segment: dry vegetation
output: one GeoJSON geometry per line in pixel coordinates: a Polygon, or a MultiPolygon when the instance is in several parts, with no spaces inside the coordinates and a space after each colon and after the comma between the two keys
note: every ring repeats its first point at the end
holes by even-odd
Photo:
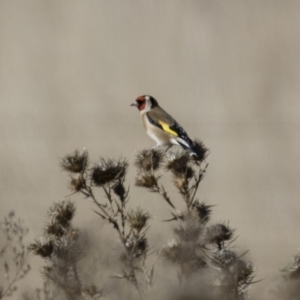
{"type": "Polygon", "coordinates": [[[24,243],[24,237],[27,233],[28,229],[24,227],[22,220],[17,219],[14,212],[10,212],[9,214],[0,221],[0,230],[2,235],[0,241],[2,242],[0,245],[0,261],[2,269],[0,273],[1,274],[0,283],[0,299],[7,297],[11,297],[17,289],[17,283],[27,275],[30,270],[30,265],[27,263],[28,251],[24,243]]]}
{"type": "MultiPolygon", "coordinates": [[[[71,190],[93,200],[96,214],[111,225],[120,240],[123,254],[119,258],[122,264],[119,273],[111,276],[116,279],[123,279],[135,290],[137,299],[155,298],[160,299],[240,299],[246,299],[248,285],[254,282],[254,269],[251,263],[242,259],[243,254],[238,254],[232,243],[234,239],[234,231],[225,223],[209,224],[212,206],[197,200],[197,191],[204,176],[208,165],[205,161],[207,150],[202,143],[197,142],[200,155],[196,158],[183,151],[165,154],[162,150],[143,150],[137,154],[135,162],[137,173],[135,185],[146,189],[162,198],[172,208],[172,216],[165,221],[174,222],[174,235],[163,245],[150,245],[147,234],[149,230],[149,213],[138,207],[133,210],[128,210],[129,190],[124,184],[128,166],[126,159],[121,158],[117,160],[101,158],[98,164],[90,164],[87,151],[81,153],[77,151],[61,160],[61,168],[70,174],[70,184],[71,190]],[[155,288],[156,264],[158,259],[169,261],[177,275],[176,282],[160,294],[155,288]],[[178,209],[161,183],[162,171],[171,172],[174,184],[185,206],[184,210],[178,209]],[[96,198],[94,189],[102,189],[105,197],[101,200],[96,198]]],[[[46,265],[43,271],[46,281],[56,287],[56,293],[63,293],[67,299],[97,299],[106,296],[105,290],[93,283],[83,283],[77,265],[81,251],[77,241],[81,231],[73,229],[71,222],[75,208],[71,201],[54,204],[49,213],[50,223],[45,227],[43,242],[39,241],[31,245],[31,250],[45,259],[46,265]]]]}
{"type": "MultiPolygon", "coordinates": [[[[100,158],[99,163],[91,164],[87,150],[83,152],[76,151],[72,154],[65,156],[61,162],[61,168],[69,174],[70,188],[74,193],[80,193],[85,198],[91,199],[95,205],[95,213],[105,222],[111,225],[111,235],[119,238],[122,254],[115,258],[120,262],[119,272],[108,274],[117,286],[120,279],[126,282],[125,287],[131,297],[121,296],[125,299],[220,300],[241,300],[250,299],[248,291],[249,286],[258,280],[254,280],[255,268],[251,262],[243,259],[245,253],[238,253],[234,244],[235,240],[234,231],[226,222],[211,224],[212,205],[199,201],[197,193],[208,166],[206,159],[208,151],[201,142],[197,142],[200,155],[195,157],[184,151],[170,152],[166,153],[161,150],[142,150],[136,155],[135,164],[137,171],[135,185],[139,188],[144,188],[160,197],[172,211],[170,216],[166,216],[165,222],[173,222],[173,235],[162,245],[151,245],[148,236],[150,214],[142,208],[128,209],[129,195],[130,191],[125,185],[128,163],[124,157],[116,160],[100,158]],[[167,189],[161,182],[161,177],[168,172],[172,174],[172,182],[184,204],[184,209],[178,209],[168,194],[167,189]],[[169,276],[172,280],[161,277],[158,273],[157,261],[168,266],[164,276],[169,276]],[[95,189],[102,189],[104,197],[99,200],[96,196],[95,189]],[[165,281],[163,290],[162,285],[161,280],[165,281]]],[[[81,238],[84,232],[72,225],[76,207],[73,202],[66,200],[54,204],[49,208],[48,219],[42,236],[29,246],[29,250],[44,260],[42,275],[44,279],[43,289],[36,289],[35,293],[23,295],[23,299],[53,300],[58,299],[118,299],[120,295],[108,290],[99,282],[87,282],[78,261],[87,259],[88,251],[83,251],[84,245],[81,238]]],[[[27,260],[27,250],[22,240],[27,231],[20,220],[16,220],[13,212],[0,223],[5,240],[0,252],[0,257],[3,261],[5,282],[1,287],[0,299],[13,295],[17,288],[17,284],[30,270],[27,260]]],[[[275,299],[299,299],[300,256],[299,253],[283,271],[283,280],[274,293],[275,299]]]]}

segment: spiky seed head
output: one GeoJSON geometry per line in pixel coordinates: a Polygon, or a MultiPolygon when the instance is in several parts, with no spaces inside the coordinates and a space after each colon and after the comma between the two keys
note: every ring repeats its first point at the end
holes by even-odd
{"type": "Polygon", "coordinates": [[[229,267],[236,263],[237,259],[237,257],[235,249],[227,248],[229,249],[223,249],[214,251],[212,256],[213,260],[213,263],[219,267],[220,267],[224,269],[229,267]]]}
{"type": "Polygon", "coordinates": [[[191,156],[186,152],[178,152],[173,155],[174,156],[169,157],[169,159],[165,166],[166,170],[171,171],[175,177],[180,177],[178,178],[186,177],[184,178],[189,179],[194,175],[194,171],[193,169],[190,165],[191,160],[191,156]]]}
{"type": "Polygon", "coordinates": [[[140,171],[147,172],[154,171],[158,170],[161,166],[163,162],[164,158],[163,152],[159,150],[154,149],[148,150],[147,149],[141,151],[137,153],[135,160],[135,165],[140,171]]]}
{"type": "Polygon", "coordinates": [[[61,225],[54,222],[55,223],[51,223],[46,226],[45,231],[48,235],[52,235],[58,237],[60,237],[64,235],[65,231],[65,230],[61,225]]]}
{"type": "Polygon", "coordinates": [[[73,173],[82,173],[87,169],[88,165],[88,153],[87,151],[83,151],[81,154],[77,149],[73,154],[67,155],[62,159],[61,164],[61,168],[65,171],[73,173]]]}
{"type": "Polygon", "coordinates": [[[70,223],[74,216],[75,212],[75,207],[73,203],[69,201],[60,201],[62,202],[55,203],[51,206],[48,213],[52,218],[52,223],[55,223],[65,228],[69,227],[70,223]]]}
{"type": "Polygon", "coordinates": [[[80,191],[84,188],[86,184],[84,183],[86,183],[84,177],[81,175],[80,175],[76,177],[72,177],[70,181],[70,189],[75,192],[79,192],[80,191]]]}
{"type": "Polygon", "coordinates": [[[147,253],[148,249],[148,243],[147,239],[143,234],[142,236],[136,237],[128,237],[125,242],[125,245],[127,250],[127,254],[129,254],[129,257],[127,256],[121,256],[121,259],[126,261],[128,258],[138,258],[147,253]]]}
{"type": "Polygon", "coordinates": [[[122,202],[125,200],[125,193],[126,193],[123,183],[119,181],[120,182],[118,182],[113,186],[113,190],[115,194],[119,197],[122,202]]]}
{"type": "Polygon", "coordinates": [[[135,181],[135,185],[141,187],[150,188],[150,189],[155,187],[157,184],[157,180],[155,176],[151,174],[152,175],[145,174],[141,174],[137,176],[135,181]]]}
{"type": "Polygon", "coordinates": [[[236,270],[238,282],[241,284],[246,284],[251,282],[251,278],[254,274],[255,273],[255,269],[252,264],[251,262],[246,262],[242,260],[239,260],[236,264],[236,270]]]}
{"type": "Polygon", "coordinates": [[[109,159],[106,160],[102,158],[100,158],[100,163],[96,165],[92,168],[91,177],[93,184],[100,187],[106,184],[113,183],[117,183],[115,182],[120,181],[125,177],[128,165],[128,163],[126,159],[119,158],[121,159],[117,160],[109,159]]]}
{"type": "Polygon", "coordinates": [[[186,175],[184,176],[188,179],[191,179],[193,177],[194,173],[195,173],[193,168],[189,166],[188,168],[187,166],[187,168],[184,174],[186,175]]]}
{"type": "Polygon", "coordinates": [[[173,181],[174,185],[178,190],[182,190],[185,186],[186,188],[187,183],[187,179],[183,176],[177,176],[179,177],[175,177],[173,181]]]}
{"type": "Polygon", "coordinates": [[[37,241],[29,246],[29,250],[31,251],[36,255],[38,255],[44,258],[47,258],[51,256],[53,252],[54,248],[54,244],[53,241],[49,240],[50,241],[43,242],[37,241]]]}
{"type": "Polygon", "coordinates": [[[203,223],[207,223],[209,221],[211,214],[211,207],[213,206],[208,205],[205,203],[200,203],[197,201],[193,203],[191,207],[192,208],[191,210],[194,216],[195,216],[200,219],[198,220],[203,223]]]}
{"type": "Polygon", "coordinates": [[[147,239],[145,236],[143,236],[139,238],[136,245],[136,249],[137,249],[136,253],[137,257],[139,257],[145,254],[148,250],[148,245],[149,247],[147,239]]]}
{"type": "Polygon", "coordinates": [[[203,142],[199,140],[194,140],[193,143],[193,151],[194,151],[196,155],[193,155],[193,159],[196,161],[201,162],[206,159],[206,158],[208,154],[208,150],[205,146],[203,142]]]}
{"type": "Polygon", "coordinates": [[[206,231],[206,239],[208,243],[220,245],[220,243],[225,242],[223,241],[228,241],[232,238],[234,230],[231,229],[228,225],[229,224],[218,223],[208,227],[206,231]]]}
{"type": "Polygon", "coordinates": [[[127,220],[131,228],[139,232],[146,226],[147,222],[149,219],[149,214],[141,209],[139,206],[136,210],[131,210],[127,215],[127,220]]]}
{"type": "Polygon", "coordinates": [[[288,265],[281,270],[283,273],[283,278],[287,280],[288,279],[299,279],[300,277],[300,250],[290,261],[288,265]]]}

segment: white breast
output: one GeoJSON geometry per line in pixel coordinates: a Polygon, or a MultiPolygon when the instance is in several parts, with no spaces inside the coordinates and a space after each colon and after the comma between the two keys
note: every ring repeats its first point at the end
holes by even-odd
{"type": "Polygon", "coordinates": [[[165,132],[161,129],[150,123],[146,115],[147,114],[142,114],[141,116],[143,124],[149,137],[153,139],[157,144],[157,146],[161,146],[174,144],[178,144],[174,138],[174,137],[169,134],[165,132]]]}

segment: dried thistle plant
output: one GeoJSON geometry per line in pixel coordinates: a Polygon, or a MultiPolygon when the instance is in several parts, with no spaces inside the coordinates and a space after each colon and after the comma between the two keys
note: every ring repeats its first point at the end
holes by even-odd
{"type": "Polygon", "coordinates": [[[206,147],[203,142],[197,139],[193,141],[194,145],[193,151],[198,155],[193,157],[197,162],[201,162],[205,160],[208,155],[209,151],[206,147]]]}
{"type": "MultiPolygon", "coordinates": [[[[117,160],[100,158],[100,162],[96,164],[90,169],[86,169],[76,178],[73,173],[70,176],[72,190],[81,193],[86,197],[92,199],[97,208],[96,213],[104,220],[113,225],[113,229],[116,231],[123,246],[123,254],[120,259],[124,262],[124,268],[123,273],[118,275],[117,278],[124,278],[134,286],[142,298],[145,294],[139,281],[143,280],[147,286],[149,286],[153,276],[147,271],[144,263],[147,257],[149,247],[147,238],[145,234],[149,215],[140,208],[128,212],[127,207],[129,189],[125,188],[124,184],[128,166],[127,160],[122,158],[117,160]],[[100,200],[95,197],[95,189],[101,189],[104,194],[104,199],[100,200]]],[[[147,170],[144,177],[142,176],[140,180],[140,184],[150,186],[149,179],[149,174],[150,170],[158,170],[162,162],[163,156],[157,151],[144,151],[137,159],[140,167],[147,170]]],[[[70,155],[67,155],[62,161],[70,161],[70,155]]],[[[154,181],[154,187],[156,178],[154,181]]]]}
{"type": "Polygon", "coordinates": [[[73,175],[70,180],[70,187],[71,191],[76,193],[82,191],[85,187],[85,178],[81,175],[73,176],[75,175],[73,175]]]}
{"type": "Polygon", "coordinates": [[[224,248],[219,250],[217,249],[212,252],[212,257],[211,261],[215,264],[216,267],[219,267],[223,269],[226,269],[230,267],[236,263],[238,258],[236,252],[237,251],[233,248],[224,248]]]}
{"type": "MultiPolygon", "coordinates": [[[[194,208],[198,201],[195,197],[199,187],[201,181],[203,180],[208,164],[205,164],[203,168],[202,162],[206,156],[205,154],[202,161],[198,159],[184,151],[179,151],[170,155],[166,164],[165,167],[166,170],[171,172],[173,176],[173,184],[178,190],[187,207],[187,211],[190,212],[194,208]]],[[[203,148],[206,154],[206,148],[203,148]]]]}
{"type": "MultiPolygon", "coordinates": [[[[255,270],[251,263],[243,261],[241,258],[244,254],[239,256],[234,248],[230,246],[233,236],[233,230],[226,224],[220,223],[209,225],[207,218],[211,212],[210,207],[204,204],[198,204],[204,212],[204,218],[199,218],[198,214],[193,215],[185,212],[183,214],[183,219],[177,220],[178,224],[174,229],[175,239],[165,245],[163,249],[164,256],[173,263],[179,266],[178,276],[183,287],[181,293],[183,298],[193,295],[196,299],[197,291],[190,287],[191,280],[197,280],[198,274],[202,274],[206,272],[213,274],[214,281],[210,280],[211,288],[207,293],[207,297],[214,297],[211,299],[222,299],[235,300],[248,299],[247,292],[250,285],[254,283],[254,274],[255,270]],[[218,284],[213,283],[218,281],[218,284]]],[[[199,287],[199,291],[207,286],[207,282],[203,281],[203,277],[198,283],[199,287]]]]}
{"type": "Polygon", "coordinates": [[[155,149],[147,150],[147,149],[141,151],[137,153],[135,161],[135,165],[140,172],[150,172],[156,171],[160,169],[164,160],[164,155],[162,151],[155,149]]]}
{"type": "Polygon", "coordinates": [[[287,280],[294,279],[300,279],[300,251],[295,255],[293,256],[287,266],[285,266],[282,270],[283,278],[287,280]]]}
{"type": "Polygon", "coordinates": [[[200,203],[199,201],[195,201],[191,206],[191,216],[198,218],[198,220],[202,223],[206,223],[210,220],[211,212],[212,212],[211,207],[213,207],[212,205],[208,205],[205,203],[200,203]]]}
{"type": "MultiPolygon", "coordinates": [[[[135,164],[138,169],[135,185],[146,188],[163,196],[163,199],[174,209],[173,218],[167,221],[178,221],[177,225],[174,229],[175,239],[165,245],[163,249],[164,256],[174,263],[178,265],[180,269],[179,274],[180,282],[187,282],[188,278],[195,277],[197,273],[206,269],[210,269],[214,272],[218,271],[215,276],[220,283],[219,287],[214,289],[214,293],[221,295],[220,300],[226,293],[231,296],[227,299],[244,299],[246,296],[246,291],[249,285],[253,283],[254,274],[254,269],[252,265],[244,262],[229,245],[232,241],[234,231],[226,223],[209,224],[212,206],[199,201],[196,197],[197,192],[207,170],[208,164],[204,163],[208,153],[207,149],[201,141],[194,141],[198,156],[192,156],[186,151],[178,151],[174,153],[169,153],[167,157],[157,165],[157,168],[153,168],[150,154],[152,150],[143,150],[137,155],[135,164]],[[180,211],[174,206],[173,202],[168,195],[164,187],[159,182],[161,175],[157,175],[155,170],[163,168],[171,173],[173,177],[173,182],[186,206],[186,210],[180,211]]],[[[188,290],[187,285],[185,290],[188,290]]]]}
{"type": "Polygon", "coordinates": [[[247,293],[249,286],[259,281],[254,281],[255,273],[255,269],[251,262],[247,262],[240,259],[242,255],[238,256],[236,250],[228,247],[221,250],[215,250],[212,254],[211,262],[218,270],[215,275],[218,283],[218,294],[223,295],[223,299],[249,299],[248,293],[247,293]]]}
{"type": "Polygon", "coordinates": [[[221,250],[224,248],[224,243],[232,239],[234,230],[233,230],[226,224],[222,223],[218,223],[207,227],[206,232],[206,238],[207,242],[213,244],[217,245],[218,249],[221,250]]]}
{"type": "Polygon", "coordinates": [[[28,274],[30,270],[30,266],[27,261],[28,259],[28,252],[25,246],[24,242],[24,238],[28,232],[28,229],[24,227],[22,220],[16,219],[14,211],[11,211],[6,218],[5,216],[0,223],[0,230],[2,234],[5,241],[3,246],[1,244],[0,251],[0,261],[2,261],[3,268],[4,272],[5,282],[0,288],[0,299],[7,297],[11,297],[15,292],[18,288],[17,283],[21,280],[28,274]],[[5,255],[10,258],[5,260],[4,256],[5,255]]]}
{"type": "MultiPolygon", "coordinates": [[[[254,283],[254,269],[251,264],[243,261],[234,248],[230,246],[233,241],[233,231],[226,223],[209,224],[212,211],[212,206],[198,200],[196,196],[200,185],[205,175],[208,165],[205,161],[208,151],[202,142],[194,141],[198,156],[194,156],[184,151],[165,153],[156,149],[140,151],[136,156],[135,163],[137,170],[135,184],[161,196],[173,210],[171,221],[177,221],[174,231],[175,238],[164,246],[162,250],[163,256],[173,264],[179,267],[178,276],[182,291],[179,299],[198,299],[194,293],[197,289],[190,289],[191,283],[198,279],[198,275],[207,272],[212,272],[218,284],[211,280],[211,289],[206,290],[207,297],[217,300],[246,300],[246,291],[250,284],[254,283]],[[171,173],[173,177],[173,182],[185,206],[183,212],[177,209],[160,181],[163,170],[171,173]]],[[[91,168],[69,168],[70,162],[76,161],[83,154],[75,153],[73,158],[69,155],[63,159],[64,165],[69,166],[64,168],[70,174],[71,190],[80,193],[93,200],[97,208],[96,213],[104,220],[113,225],[112,227],[118,235],[123,247],[123,252],[121,259],[124,264],[124,269],[118,274],[112,277],[126,280],[135,287],[141,300],[147,298],[148,292],[152,287],[154,275],[154,262],[149,270],[146,266],[150,250],[147,234],[149,214],[141,208],[128,210],[129,190],[125,188],[125,177],[127,173],[128,164],[125,159],[116,160],[100,158],[100,161],[91,168]],[[104,197],[100,200],[95,195],[95,189],[102,189],[104,197]],[[74,173],[74,169],[82,171],[74,173]]],[[[68,241],[67,236],[72,240],[72,235],[68,229],[70,222],[66,220],[63,226],[56,227],[49,223],[45,231],[48,235],[60,239],[59,243],[55,241],[53,253],[58,249],[63,250],[63,245],[68,241]],[[64,243],[62,237],[66,238],[64,243]]],[[[53,279],[53,266],[45,268],[46,274],[53,279]]],[[[52,214],[52,220],[56,220],[57,214],[52,214]]],[[[86,160],[89,154],[85,153],[86,160]]],[[[201,281],[196,285],[201,286],[201,281]]],[[[208,283],[203,283],[205,287],[208,283]]],[[[78,235],[75,231],[74,236],[78,235]]]]}
{"type": "Polygon", "coordinates": [[[159,184],[159,180],[161,176],[157,174],[157,171],[161,169],[164,161],[164,153],[160,150],[154,149],[149,150],[143,150],[139,152],[136,156],[135,161],[135,165],[137,168],[137,173],[135,181],[135,185],[139,187],[147,188],[151,192],[160,194],[163,198],[171,207],[179,212],[171,201],[166,191],[163,186],[159,184]]]}
{"type": "Polygon", "coordinates": [[[210,207],[204,205],[201,207],[195,196],[200,183],[204,177],[208,164],[202,166],[202,163],[206,157],[208,151],[202,142],[194,141],[199,153],[199,156],[193,156],[187,151],[181,150],[174,153],[170,152],[166,156],[166,153],[155,149],[141,151],[136,155],[135,164],[137,168],[137,173],[135,181],[135,185],[141,187],[146,188],[151,192],[161,195],[162,197],[174,211],[172,214],[173,218],[169,220],[181,220],[192,215],[196,216],[202,220],[202,222],[207,222],[210,214],[210,207]],[[160,182],[161,174],[157,174],[157,171],[163,169],[171,172],[173,176],[173,182],[183,199],[187,207],[187,211],[183,212],[178,209],[170,198],[165,188],[160,182]]]}
{"type": "Polygon", "coordinates": [[[126,160],[124,159],[114,160],[110,159],[106,160],[102,158],[100,158],[100,163],[95,165],[92,169],[91,176],[92,183],[96,186],[101,187],[104,185],[113,183],[117,182],[121,180],[125,177],[128,164],[126,160]]]}
{"type": "MultiPolygon", "coordinates": [[[[75,214],[75,207],[73,203],[69,201],[61,201],[52,205],[48,211],[49,222],[45,227],[43,236],[28,247],[31,252],[45,260],[45,265],[43,268],[42,274],[45,279],[46,285],[43,290],[45,299],[51,299],[49,289],[54,290],[56,295],[63,295],[68,299],[81,299],[87,288],[88,287],[83,285],[82,281],[79,275],[78,266],[78,262],[82,257],[83,253],[79,242],[80,231],[72,226],[72,221],[75,214]]],[[[39,299],[42,297],[41,290],[37,294],[39,299]]]]}
{"type": "Polygon", "coordinates": [[[234,273],[237,283],[237,287],[238,293],[241,298],[246,298],[247,296],[247,290],[250,285],[255,283],[259,281],[254,281],[255,275],[255,269],[251,262],[246,262],[242,260],[238,260],[236,264],[235,265],[234,273]]]}
{"type": "Polygon", "coordinates": [[[68,201],[61,201],[63,202],[58,202],[53,204],[50,208],[48,214],[51,219],[51,224],[58,225],[64,228],[69,228],[72,220],[75,214],[75,207],[73,203],[68,201]]]}
{"type": "Polygon", "coordinates": [[[135,185],[139,187],[143,187],[147,188],[151,190],[153,190],[157,187],[158,183],[157,184],[157,179],[154,175],[150,174],[141,174],[137,176],[136,179],[135,185]]]}
{"type": "Polygon", "coordinates": [[[140,261],[139,258],[145,258],[146,255],[149,248],[148,241],[145,235],[140,235],[138,236],[132,236],[127,238],[125,243],[126,249],[126,253],[125,253],[121,256],[121,260],[128,266],[129,266],[132,272],[135,269],[131,267],[137,265],[138,265],[140,261]]]}
{"type": "MultiPolygon", "coordinates": [[[[71,190],[82,194],[86,197],[92,199],[98,209],[97,214],[110,223],[111,223],[118,233],[123,245],[125,245],[125,221],[126,219],[125,210],[128,194],[128,190],[125,189],[124,184],[126,174],[128,166],[127,160],[122,158],[118,160],[100,158],[99,163],[95,164],[91,169],[84,168],[78,177],[74,177],[74,173],[70,175],[71,190]],[[101,188],[104,192],[107,202],[108,203],[102,203],[96,199],[94,192],[94,188],[101,188]]],[[[62,160],[61,165],[65,165],[67,163],[75,161],[80,157],[84,156],[88,161],[88,153],[85,149],[84,154],[79,155],[78,152],[70,155],[66,155],[62,160]]],[[[69,168],[64,167],[64,170],[69,172],[69,168]]]]}
{"type": "Polygon", "coordinates": [[[54,241],[52,240],[47,240],[41,239],[40,241],[36,240],[35,243],[34,243],[29,246],[29,250],[33,252],[34,254],[42,257],[43,258],[50,258],[53,252],[54,248],[54,241]]]}
{"type": "Polygon", "coordinates": [[[277,288],[274,292],[274,298],[284,300],[297,299],[299,298],[300,290],[300,250],[298,250],[298,252],[291,258],[289,262],[281,271],[281,275],[282,279],[280,283],[278,284],[277,288]]]}
{"type": "Polygon", "coordinates": [[[172,172],[175,177],[180,177],[184,176],[188,179],[192,177],[194,172],[194,171],[190,166],[190,162],[192,162],[192,156],[190,156],[187,152],[183,151],[178,151],[169,157],[168,161],[166,164],[165,169],[172,172]]]}
{"type": "Polygon", "coordinates": [[[67,155],[63,158],[60,165],[63,170],[72,173],[81,173],[85,172],[88,166],[89,162],[88,152],[84,150],[81,154],[77,149],[73,154],[67,155]]]}
{"type": "Polygon", "coordinates": [[[138,233],[143,229],[145,228],[149,219],[149,214],[141,209],[139,206],[136,210],[131,210],[127,215],[127,220],[131,228],[137,232],[138,233]]]}

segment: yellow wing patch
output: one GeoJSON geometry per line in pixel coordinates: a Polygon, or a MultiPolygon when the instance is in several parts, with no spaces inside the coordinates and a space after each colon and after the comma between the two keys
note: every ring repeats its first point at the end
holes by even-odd
{"type": "Polygon", "coordinates": [[[174,131],[175,130],[170,129],[169,125],[161,121],[158,121],[158,122],[162,127],[164,131],[172,135],[177,136],[179,135],[174,131]]]}

